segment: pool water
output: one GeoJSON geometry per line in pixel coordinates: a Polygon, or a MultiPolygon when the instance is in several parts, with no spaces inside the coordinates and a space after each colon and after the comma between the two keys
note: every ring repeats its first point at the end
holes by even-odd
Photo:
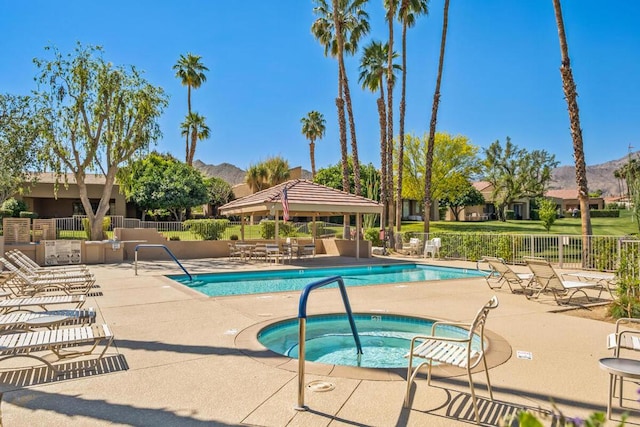
{"type": "MultiPolygon", "coordinates": [[[[407,368],[407,360],[404,356],[409,351],[411,338],[417,335],[430,335],[433,320],[406,316],[388,315],[354,314],[356,325],[361,342],[363,353],[359,360],[354,338],[345,314],[333,315],[310,316],[306,322],[305,360],[320,363],[373,368],[407,368]]],[[[257,337],[260,343],[274,352],[297,359],[298,355],[298,318],[287,320],[270,325],[260,331],[257,337]]],[[[449,326],[438,327],[438,335],[466,339],[468,332],[461,328],[449,326]]],[[[474,344],[479,348],[479,336],[474,344]]],[[[415,360],[416,365],[421,360],[415,360]]]]}
{"type": "Polygon", "coordinates": [[[359,286],[396,283],[483,277],[487,273],[481,271],[456,268],[431,266],[416,264],[397,264],[393,265],[361,266],[353,267],[296,269],[207,274],[194,276],[192,282],[187,275],[169,275],[168,277],[181,283],[208,296],[225,296],[301,290],[310,283],[317,280],[334,276],[341,276],[346,286],[359,286]]]}

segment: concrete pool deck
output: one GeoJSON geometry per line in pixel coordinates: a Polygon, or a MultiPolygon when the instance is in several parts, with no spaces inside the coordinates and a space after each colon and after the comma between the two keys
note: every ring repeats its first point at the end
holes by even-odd
{"type": "MultiPolygon", "coordinates": [[[[102,425],[339,426],[369,425],[378,426],[449,426],[474,424],[466,376],[436,377],[429,388],[421,374],[412,391],[412,408],[402,408],[405,389],[404,375],[382,372],[374,379],[355,368],[330,369],[320,365],[308,368],[305,382],[318,381],[330,382],[335,389],[325,392],[306,391],[305,402],[311,410],[303,413],[293,410],[297,402],[297,372],[277,363],[278,357],[269,352],[247,349],[238,339],[243,331],[265,322],[297,315],[299,292],[208,298],[162,276],[182,273],[174,263],[140,261],[136,277],[131,263],[91,266],[103,295],[90,298],[85,307],[96,307],[99,322],[109,323],[117,338],[97,373],[83,373],[52,380],[39,368],[0,373],[2,426],[102,425]]],[[[508,361],[490,369],[495,401],[489,402],[483,374],[474,374],[483,425],[497,425],[501,416],[523,408],[553,410],[551,400],[564,415],[577,418],[606,409],[608,374],[599,368],[598,359],[612,355],[605,349],[605,337],[615,329],[613,324],[558,313],[552,297],[535,302],[504,290],[491,291],[482,278],[449,281],[355,287],[348,289],[353,311],[377,313],[385,312],[466,321],[495,293],[501,305],[490,314],[486,328],[510,344],[508,361]],[[517,357],[518,350],[532,355],[531,359],[517,357]]],[[[184,264],[192,274],[253,268],[283,268],[216,259],[188,260],[184,264]]],[[[342,304],[336,288],[313,291],[308,306],[309,313],[341,312],[342,304]]],[[[319,256],[299,263],[300,267],[363,263],[383,263],[402,259],[378,258],[360,260],[319,256]]],[[[635,385],[629,384],[625,387],[626,405],[640,410],[635,385]]],[[[429,264],[475,268],[475,263],[429,260],[429,264]]],[[[632,412],[627,424],[640,424],[638,413],[632,412]]],[[[616,411],[613,419],[620,419],[620,411],[616,411]]]]}

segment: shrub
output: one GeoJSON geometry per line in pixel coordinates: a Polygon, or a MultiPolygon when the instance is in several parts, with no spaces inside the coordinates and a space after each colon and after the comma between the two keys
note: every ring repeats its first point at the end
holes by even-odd
{"type": "Polygon", "coordinates": [[[506,220],[512,220],[516,219],[515,212],[514,210],[505,210],[505,216],[506,220]]]}
{"type": "Polygon", "coordinates": [[[0,210],[0,219],[3,218],[7,218],[12,217],[12,211],[1,209],[0,210]]]}
{"type": "Polygon", "coordinates": [[[599,217],[616,217],[616,218],[620,216],[620,210],[608,209],[606,210],[590,210],[590,215],[592,218],[599,217]]]}
{"type": "Polygon", "coordinates": [[[183,222],[183,224],[186,228],[199,237],[204,240],[219,240],[226,229],[229,225],[229,220],[225,219],[204,219],[200,220],[188,220],[183,222]]]}
{"type": "MultiPolygon", "coordinates": [[[[260,222],[261,227],[260,231],[262,239],[275,239],[275,221],[269,220],[264,220],[260,222]]],[[[296,234],[291,223],[279,223],[278,227],[279,229],[279,236],[290,237],[294,237],[296,234]]]]}
{"type": "Polygon", "coordinates": [[[33,219],[38,218],[38,214],[34,212],[26,211],[22,211],[19,213],[19,217],[22,218],[29,218],[33,219]]]}
{"type": "Polygon", "coordinates": [[[173,235],[168,238],[169,241],[180,241],[180,236],[177,235],[173,235]]]}
{"type": "Polygon", "coordinates": [[[380,230],[376,228],[369,228],[365,230],[364,237],[365,240],[369,240],[372,242],[372,246],[382,246],[382,242],[380,238],[380,230]]]}
{"type": "MultiPolygon", "coordinates": [[[[91,232],[88,218],[83,218],[82,221],[83,228],[85,232],[86,238],[88,241],[91,237],[91,232]]],[[[109,230],[111,226],[111,218],[109,217],[105,217],[103,218],[102,227],[103,233],[109,230]]]]}
{"type": "Polygon", "coordinates": [[[21,200],[17,200],[14,198],[6,199],[2,205],[2,210],[11,212],[11,217],[19,217],[21,211],[27,211],[28,207],[26,203],[21,200]]]}
{"type": "Polygon", "coordinates": [[[230,240],[235,241],[239,240],[239,236],[235,234],[233,234],[230,236],[230,240]]]}

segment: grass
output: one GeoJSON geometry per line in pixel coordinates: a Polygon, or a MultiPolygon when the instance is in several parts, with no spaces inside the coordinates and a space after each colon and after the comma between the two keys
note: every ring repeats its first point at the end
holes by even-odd
{"type": "MultiPolygon", "coordinates": [[[[559,218],[548,233],[543,227],[541,221],[525,220],[471,222],[437,221],[430,222],[430,232],[456,232],[460,233],[469,232],[527,234],[548,234],[571,235],[581,235],[581,218],[559,218]]],[[[591,218],[593,235],[604,235],[618,236],[638,234],[638,227],[633,220],[631,211],[621,209],[619,218],[591,218]]],[[[423,232],[423,222],[404,222],[402,228],[402,232],[423,232]]]]}

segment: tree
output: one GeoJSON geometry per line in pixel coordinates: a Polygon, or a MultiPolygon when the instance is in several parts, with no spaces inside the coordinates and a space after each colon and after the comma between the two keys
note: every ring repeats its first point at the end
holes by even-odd
{"type": "MultiPolygon", "coordinates": [[[[406,35],[407,29],[415,25],[416,19],[419,15],[428,14],[428,0],[401,0],[398,14],[398,18],[402,25],[402,61],[401,96],[399,108],[399,140],[397,152],[397,164],[404,165],[404,130],[406,106],[406,85],[407,63],[406,35]]],[[[399,168],[397,174],[396,213],[396,223],[397,231],[400,232],[402,224],[401,220],[402,210],[402,194],[403,168],[399,168]]]]}
{"type": "Polygon", "coordinates": [[[187,139],[191,138],[191,143],[188,147],[188,151],[186,157],[186,164],[192,166],[195,154],[197,141],[208,139],[210,136],[210,129],[206,124],[205,117],[197,113],[189,113],[186,117],[184,122],[181,125],[181,135],[187,137],[187,139]]]}
{"type": "Polygon", "coordinates": [[[557,217],[557,207],[556,203],[552,199],[546,198],[541,198],[538,200],[539,212],[539,216],[542,223],[546,231],[549,232],[551,227],[554,223],[557,217]]]}
{"type": "MultiPolygon", "coordinates": [[[[201,63],[201,56],[195,55],[189,53],[186,55],[180,55],[179,59],[173,67],[176,72],[176,77],[180,79],[183,86],[187,86],[188,90],[188,109],[186,121],[189,121],[189,117],[192,113],[191,104],[191,90],[199,88],[206,80],[206,76],[204,72],[209,69],[201,63]]],[[[192,145],[189,144],[189,132],[187,132],[186,141],[185,160],[191,167],[195,151],[195,142],[192,138],[192,145]]]]}
{"type": "Polygon", "coordinates": [[[387,150],[386,154],[387,158],[386,162],[387,168],[386,177],[387,181],[385,186],[386,192],[384,199],[387,211],[386,222],[385,226],[389,225],[393,228],[393,223],[395,219],[393,212],[395,206],[393,202],[394,197],[393,192],[393,101],[394,71],[393,63],[394,55],[394,23],[397,7],[398,9],[398,0],[385,0],[383,2],[386,12],[385,19],[388,25],[388,33],[389,37],[388,41],[387,58],[387,118],[386,122],[387,126],[387,130],[386,134],[387,140],[387,150]]]}
{"type": "Polygon", "coordinates": [[[133,162],[119,171],[118,179],[127,200],[133,202],[143,210],[143,220],[147,211],[162,210],[160,209],[171,211],[177,221],[182,221],[184,211],[189,208],[207,203],[209,199],[209,195],[206,181],[199,171],[167,154],[153,152],[144,158],[133,162]]]}
{"type": "MultiPolygon", "coordinates": [[[[456,198],[459,190],[464,188],[472,178],[480,172],[481,166],[477,156],[479,148],[469,143],[469,138],[459,135],[455,136],[442,132],[437,132],[434,139],[434,156],[439,160],[432,165],[432,179],[433,185],[430,186],[432,200],[438,200],[445,197],[456,198]]],[[[426,171],[425,163],[428,137],[427,133],[421,138],[408,133],[404,140],[405,152],[403,170],[403,191],[402,198],[416,200],[423,203],[426,198],[424,191],[424,182],[426,171]]]]}
{"type": "MultiPolygon", "coordinates": [[[[341,165],[340,163],[319,169],[314,182],[323,185],[343,191],[351,192],[355,186],[355,175],[353,171],[353,163],[350,158],[348,163],[349,169],[349,182],[350,188],[345,190],[342,186],[341,173],[341,165]]],[[[360,184],[362,188],[368,189],[368,198],[376,201],[380,200],[380,184],[381,176],[379,171],[370,163],[367,165],[360,165],[360,172],[361,182],[360,184]]]]}
{"type": "Polygon", "coordinates": [[[590,266],[590,240],[588,236],[592,235],[592,230],[590,218],[588,188],[585,159],[583,145],[582,133],[580,122],[576,86],[573,78],[563,20],[560,0],[553,0],[554,9],[560,45],[562,64],[560,70],[563,83],[563,88],[568,108],[571,132],[573,142],[576,176],[576,181],[578,188],[578,198],[580,203],[582,236],[582,259],[583,267],[590,266]]]}
{"type": "Polygon", "coordinates": [[[509,205],[518,199],[525,197],[541,197],[546,191],[551,179],[551,170],[558,165],[554,155],[551,155],[544,150],[536,150],[529,152],[525,149],[521,149],[511,142],[507,136],[504,149],[499,141],[495,141],[491,146],[484,150],[485,158],[483,163],[485,179],[493,185],[492,197],[499,217],[502,221],[506,220],[505,211],[509,205]]]}
{"type": "Polygon", "coordinates": [[[279,156],[276,156],[249,167],[245,176],[245,181],[249,186],[253,192],[261,191],[286,181],[290,178],[290,170],[288,161],[279,156]]]}
{"type": "Polygon", "coordinates": [[[36,175],[32,173],[41,167],[37,155],[41,150],[41,141],[39,137],[40,113],[34,106],[33,99],[25,96],[16,96],[8,94],[0,94],[0,149],[2,153],[0,157],[0,204],[18,192],[25,190],[22,186],[24,182],[31,182],[35,180],[36,175]]]}
{"type": "Polygon", "coordinates": [[[213,176],[205,180],[208,192],[208,202],[214,209],[213,215],[217,217],[217,208],[235,199],[231,185],[221,178],[213,176]]]}
{"type": "MultiPolygon", "coordinates": [[[[363,8],[368,0],[332,0],[330,8],[326,0],[314,0],[316,6],[313,10],[318,17],[312,26],[311,30],[313,34],[325,48],[325,56],[329,54],[338,60],[338,96],[336,100],[340,133],[340,139],[342,158],[343,186],[347,187],[348,175],[348,158],[346,134],[345,104],[349,120],[353,163],[359,166],[358,151],[355,124],[347,75],[344,60],[344,53],[354,55],[357,51],[357,47],[361,38],[369,32],[368,15],[363,8]]],[[[360,195],[360,179],[356,180],[355,194],[360,195]]],[[[359,167],[355,167],[355,173],[359,175],[359,167]]]]}
{"type": "Polygon", "coordinates": [[[310,111],[307,115],[301,119],[302,127],[302,133],[309,141],[310,158],[312,173],[312,179],[314,179],[316,174],[315,157],[315,141],[324,137],[326,127],[325,126],[326,122],[322,113],[315,111],[310,111]]]}
{"type": "Polygon", "coordinates": [[[48,166],[60,178],[62,173],[71,171],[77,183],[80,198],[89,221],[91,240],[103,240],[102,221],[109,208],[109,202],[116,174],[121,164],[129,160],[159,138],[161,134],[157,121],[168,101],[162,89],[149,84],[134,67],[115,67],[101,57],[102,49],[98,47],[84,47],[78,44],[74,54],[62,55],[56,48],[47,48],[53,51],[54,59],[38,59],[34,61],[40,72],[36,79],[40,88],[34,94],[42,114],[45,146],[42,153],[48,166]],[[106,178],[99,204],[94,212],[85,183],[86,173],[92,169],[99,170],[106,178]]]}
{"type": "Polygon", "coordinates": [[[445,0],[444,5],[443,24],[440,49],[438,71],[435,90],[434,93],[427,151],[426,156],[425,189],[425,196],[424,210],[425,214],[424,229],[425,234],[429,232],[429,227],[432,199],[431,197],[433,156],[438,109],[440,98],[440,89],[444,59],[448,22],[448,18],[449,0],[445,0]]]}
{"type": "MultiPolygon", "coordinates": [[[[365,46],[361,60],[359,80],[363,89],[368,89],[372,92],[380,91],[380,95],[377,101],[380,131],[381,184],[381,189],[383,204],[384,205],[381,223],[385,224],[388,213],[388,203],[385,202],[389,193],[387,187],[392,181],[387,178],[388,171],[387,164],[388,156],[387,141],[386,110],[384,90],[384,82],[386,71],[386,63],[388,55],[388,45],[372,40],[369,45],[365,46]]],[[[394,69],[399,69],[399,65],[395,64],[394,69]]],[[[399,56],[394,53],[394,57],[399,56]]]]}
{"type": "Polygon", "coordinates": [[[447,206],[451,211],[455,221],[459,221],[459,214],[465,207],[482,205],[486,202],[481,192],[476,189],[472,184],[468,182],[462,184],[460,188],[449,188],[444,190],[442,197],[439,201],[440,206],[447,206]]]}

